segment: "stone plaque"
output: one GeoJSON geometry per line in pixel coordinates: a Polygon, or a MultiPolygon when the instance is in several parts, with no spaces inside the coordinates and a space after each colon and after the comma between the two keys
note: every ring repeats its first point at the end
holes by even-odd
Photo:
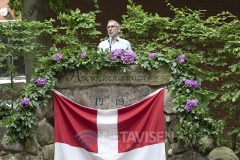
{"type": "Polygon", "coordinates": [[[137,65],[130,65],[130,71],[124,73],[122,68],[112,68],[102,69],[96,72],[82,68],[66,74],[60,78],[58,83],[55,89],[73,101],[81,105],[88,107],[99,109],[108,109],[119,108],[131,105],[141,100],[145,97],[159,88],[167,86],[170,76],[169,68],[162,67],[148,71],[144,69],[137,65]]]}
{"type": "Polygon", "coordinates": [[[84,68],[80,68],[64,75],[63,77],[59,78],[59,81],[56,87],[57,88],[72,88],[78,86],[96,86],[103,85],[116,84],[125,85],[123,84],[130,85],[144,85],[142,84],[154,86],[165,85],[168,83],[170,77],[170,73],[168,68],[164,67],[160,67],[157,69],[152,69],[151,71],[145,70],[139,66],[137,65],[131,65],[130,67],[130,71],[124,72],[122,68],[104,68],[99,71],[94,72],[88,69],[84,68]]]}

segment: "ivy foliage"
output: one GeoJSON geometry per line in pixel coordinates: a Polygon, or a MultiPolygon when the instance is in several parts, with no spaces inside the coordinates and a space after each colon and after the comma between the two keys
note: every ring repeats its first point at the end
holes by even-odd
{"type": "MultiPolygon", "coordinates": [[[[168,66],[171,71],[171,76],[167,87],[174,97],[174,112],[179,116],[179,122],[177,126],[177,130],[178,138],[186,143],[186,145],[197,146],[201,152],[205,152],[208,147],[201,139],[206,138],[212,138],[219,144],[223,133],[224,121],[220,120],[215,120],[210,116],[209,107],[223,105],[230,111],[239,108],[239,105],[231,105],[239,103],[239,78],[239,45],[240,47],[239,38],[239,21],[233,15],[228,12],[223,12],[215,16],[205,18],[203,10],[196,11],[186,8],[175,8],[169,4],[168,5],[175,15],[175,18],[161,17],[157,14],[151,14],[144,11],[140,5],[136,5],[130,0],[127,8],[127,14],[122,16],[122,28],[125,33],[123,36],[131,42],[133,50],[137,55],[135,63],[148,70],[162,66],[168,66]],[[229,78],[233,76],[233,78],[219,86],[219,90],[211,90],[202,85],[203,82],[217,83],[224,78],[229,78]],[[187,112],[184,108],[188,99],[195,99],[198,101],[197,106],[193,108],[191,112],[187,112]],[[195,88],[185,86],[184,83],[188,79],[198,81],[199,87],[195,88]],[[178,56],[182,54],[186,56],[184,63],[178,62],[178,56]],[[149,58],[148,53],[157,53],[153,59],[149,58]],[[218,68],[223,66],[227,66],[227,70],[223,72],[218,68]],[[217,102],[212,104],[211,101],[217,102]]],[[[50,96],[50,91],[57,83],[57,75],[74,69],[81,66],[97,71],[104,67],[111,67],[119,65],[125,69],[129,66],[109,59],[109,53],[97,51],[96,44],[88,41],[90,37],[97,38],[100,33],[94,28],[99,25],[95,23],[95,18],[98,11],[86,13],[82,13],[78,10],[60,14],[58,18],[62,22],[61,26],[56,28],[58,32],[52,36],[53,45],[48,52],[48,56],[43,57],[39,60],[33,76],[36,79],[40,77],[46,79],[46,84],[40,87],[33,83],[27,82],[23,88],[22,93],[17,102],[24,98],[30,98],[30,102],[28,106],[16,109],[16,116],[10,117],[7,129],[7,139],[9,143],[16,141],[26,142],[34,136],[34,129],[36,120],[35,113],[37,108],[45,106],[50,96]],[[54,56],[56,53],[60,53],[63,57],[57,62],[54,56]],[[81,54],[86,51],[87,56],[83,58],[81,54]]],[[[239,128],[235,128],[234,133],[239,133],[239,128]]]]}

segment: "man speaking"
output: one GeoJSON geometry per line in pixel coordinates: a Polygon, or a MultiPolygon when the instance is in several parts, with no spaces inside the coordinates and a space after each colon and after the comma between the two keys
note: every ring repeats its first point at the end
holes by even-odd
{"type": "Polygon", "coordinates": [[[116,49],[120,49],[132,51],[132,49],[129,41],[122,39],[119,37],[119,33],[121,29],[120,25],[117,21],[113,20],[109,20],[107,26],[107,30],[109,37],[108,39],[101,42],[100,43],[98,46],[99,48],[104,50],[104,51],[108,49],[108,51],[112,51],[116,49]]]}

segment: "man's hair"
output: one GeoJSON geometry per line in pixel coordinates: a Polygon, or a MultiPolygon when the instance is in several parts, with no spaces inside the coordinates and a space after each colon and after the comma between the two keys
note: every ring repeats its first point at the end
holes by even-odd
{"type": "Polygon", "coordinates": [[[115,22],[117,26],[121,27],[119,23],[115,20],[109,20],[108,23],[111,22],[115,22]]]}

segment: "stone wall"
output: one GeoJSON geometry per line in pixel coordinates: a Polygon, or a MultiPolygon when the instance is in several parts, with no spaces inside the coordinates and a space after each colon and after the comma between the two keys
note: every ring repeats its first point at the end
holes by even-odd
{"type": "MultiPolygon", "coordinates": [[[[170,75],[169,69],[164,67],[149,71],[144,70],[136,65],[130,65],[130,71],[125,73],[121,68],[102,69],[101,71],[93,72],[85,68],[81,68],[72,72],[58,76],[59,80],[58,85],[54,88],[74,101],[84,106],[101,109],[120,108],[137,102],[156,90],[167,86],[170,75]]],[[[53,133],[54,123],[53,105],[51,100],[49,100],[49,104],[38,109],[36,114],[39,120],[37,123],[36,134],[35,138],[31,140],[30,148],[27,148],[23,145],[17,142],[10,145],[5,143],[5,138],[3,138],[2,144],[4,148],[4,151],[0,157],[0,160],[54,160],[54,140],[53,133]]],[[[180,160],[197,159],[201,160],[208,159],[216,159],[215,156],[226,156],[225,150],[229,153],[228,157],[234,159],[238,159],[231,150],[228,150],[221,147],[217,153],[213,142],[208,138],[205,143],[209,143],[209,152],[213,150],[208,156],[200,153],[193,148],[185,147],[183,143],[177,139],[175,127],[178,121],[177,115],[173,113],[172,95],[166,91],[164,97],[165,135],[166,154],[169,160],[173,160],[177,159],[180,160]]]]}

